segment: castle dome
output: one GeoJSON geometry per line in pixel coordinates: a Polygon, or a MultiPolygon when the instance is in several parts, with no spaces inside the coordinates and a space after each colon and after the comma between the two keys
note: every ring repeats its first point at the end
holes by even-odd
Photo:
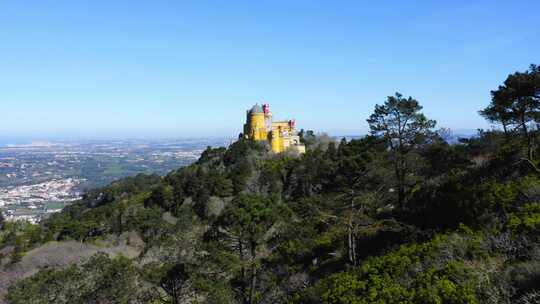
{"type": "Polygon", "coordinates": [[[262,108],[259,104],[255,104],[251,109],[250,112],[251,114],[260,113],[264,113],[262,108]]]}

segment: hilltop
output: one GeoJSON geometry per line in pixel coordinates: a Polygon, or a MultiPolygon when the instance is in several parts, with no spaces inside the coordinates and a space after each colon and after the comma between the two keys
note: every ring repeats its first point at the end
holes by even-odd
{"type": "Polygon", "coordinates": [[[450,145],[445,139],[447,130],[437,130],[436,122],[425,116],[418,100],[398,94],[390,96],[367,117],[372,133],[362,138],[338,141],[309,131],[299,133],[299,139],[306,153],[273,153],[268,143],[242,137],[228,148],[207,148],[195,164],[172,171],[165,176],[137,175],[88,192],[82,199],[37,225],[4,222],[0,236],[2,284],[11,286],[2,296],[7,303],[520,303],[537,303],[540,298],[540,176],[536,125],[540,116],[540,69],[532,65],[529,70],[509,75],[507,81],[492,93],[493,100],[480,114],[500,126],[500,130],[481,131],[475,136],[450,145]]]}

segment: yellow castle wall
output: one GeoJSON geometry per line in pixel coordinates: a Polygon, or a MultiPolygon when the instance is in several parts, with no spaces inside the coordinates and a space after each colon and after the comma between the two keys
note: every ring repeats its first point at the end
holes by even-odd
{"type": "Polygon", "coordinates": [[[280,133],[279,130],[274,129],[273,131],[272,129],[271,143],[271,147],[273,152],[276,153],[280,153],[284,151],[283,142],[283,138],[282,138],[280,133]]]}
{"type": "Polygon", "coordinates": [[[268,140],[268,133],[266,130],[265,121],[265,117],[263,113],[252,113],[250,119],[250,134],[251,138],[257,141],[266,140],[268,140]]]}

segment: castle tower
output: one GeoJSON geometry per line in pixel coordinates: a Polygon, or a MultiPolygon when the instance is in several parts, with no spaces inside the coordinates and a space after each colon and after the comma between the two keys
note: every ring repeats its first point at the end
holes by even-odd
{"type": "Polygon", "coordinates": [[[257,104],[252,107],[252,109],[248,111],[248,119],[247,123],[245,127],[245,134],[250,138],[257,141],[264,140],[268,140],[268,133],[266,129],[265,115],[263,109],[260,105],[257,104]]]}
{"type": "Polygon", "coordinates": [[[265,117],[266,130],[269,132],[272,128],[272,114],[270,110],[269,104],[263,104],[262,107],[265,117]]]}
{"type": "Polygon", "coordinates": [[[274,128],[271,132],[271,147],[273,152],[275,153],[279,153],[283,152],[283,139],[281,135],[281,130],[278,128],[274,128]]]}

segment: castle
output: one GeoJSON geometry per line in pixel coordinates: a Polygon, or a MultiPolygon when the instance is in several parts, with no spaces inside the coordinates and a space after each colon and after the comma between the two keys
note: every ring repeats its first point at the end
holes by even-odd
{"type": "Polygon", "coordinates": [[[244,137],[258,141],[268,141],[274,153],[280,153],[286,151],[295,151],[298,153],[305,153],[305,146],[301,142],[295,128],[295,120],[281,121],[273,121],[268,103],[261,106],[257,104],[247,111],[246,122],[244,126],[244,137]]]}

